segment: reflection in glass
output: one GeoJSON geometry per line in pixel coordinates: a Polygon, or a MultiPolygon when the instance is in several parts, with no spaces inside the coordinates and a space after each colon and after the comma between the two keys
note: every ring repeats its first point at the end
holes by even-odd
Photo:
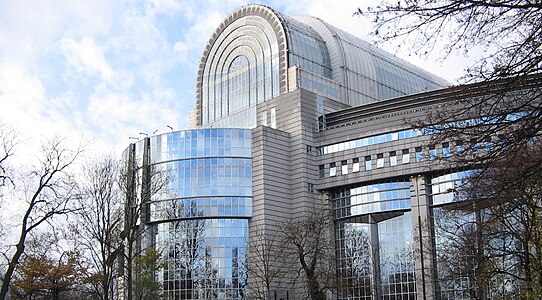
{"type": "Polygon", "coordinates": [[[410,212],[398,212],[393,214],[383,215],[378,214],[362,216],[345,220],[338,221],[336,227],[338,255],[338,271],[341,288],[338,299],[357,299],[361,300],[384,299],[416,299],[416,294],[412,227],[410,212]]]}
{"type": "Polygon", "coordinates": [[[459,206],[453,204],[433,208],[433,225],[435,233],[435,255],[437,279],[437,294],[440,299],[514,299],[523,292],[521,283],[522,273],[521,261],[522,243],[513,235],[506,231],[508,226],[521,227],[521,223],[516,220],[518,211],[513,212],[499,216],[505,223],[495,222],[491,212],[491,208],[478,208],[474,203],[463,203],[459,206]]]}
{"type": "MultiPolygon", "coordinates": [[[[165,299],[246,299],[247,287],[246,269],[248,230],[248,220],[252,215],[252,181],[251,136],[250,130],[234,129],[200,129],[169,133],[149,138],[150,162],[154,167],[167,173],[169,178],[167,188],[153,196],[148,206],[148,221],[155,235],[149,235],[149,239],[146,243],[154,246],[161,254],[165,266],[155,274],[161,283],[165,299]]],[[[240,57],[231,68],[237,69],[246,67],[246,62],[240,57]]]]}
{"type": "Polygon", "coordinates": [[[163,283],[163,288],[167,299],[246,299],[246,257],[247,252],[246,239],[248,235],[248,219],[194,219],[158,224],[157,247],[162,250],[162,256],[167,262],[158,277],[163,283]]]}
{"type": "Polygon", "coordinates": [[[335,215],[336,218],[342,218],[376,212],[409,209],[411,205],[410,192],[410,181],[399,181],[386,183],[363,185],[356,185],[335,190],[332,194],[332,202],[335,215]]]}

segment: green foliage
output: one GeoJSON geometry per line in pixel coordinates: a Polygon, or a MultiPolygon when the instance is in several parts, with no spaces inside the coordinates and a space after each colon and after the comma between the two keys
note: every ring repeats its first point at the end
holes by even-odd
{"type": "Polygon", "coordinates": [[[143,299],[147,300],[160,299],[162,298],[162,293],[160,283],[155,280],[155,271],[163,266],[162,265],[159,252],[152,248],[148,248],[140,255],[136,256],[134,260],[135,264],[136,277],[134,281],[134,291],[137,299],[143,299]]]}

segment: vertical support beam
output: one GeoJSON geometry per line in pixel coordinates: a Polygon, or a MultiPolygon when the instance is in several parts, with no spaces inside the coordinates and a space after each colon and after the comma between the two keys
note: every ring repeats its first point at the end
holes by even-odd
{"type": "Polygon", "coordinates": [[[435,275],[433,246],[430,203],[430,192],[428,184],[430,179],[425,176],[420,175],[411,177],[411,195],[412,221],[414,241],[414,252],[415,268],[417,299],[430,300],[435,299],[435,275]]]}
{"type": "Polygon", "coordinates": [[[380,256],[378,230],[378,225],[370,214],[369,218],[370,234],[370,243],[371,247],[370,247],[372,263],[373,270],[372,275],[373,276],[372,281],[373,282],[372,287],[373,292],[372,295],[372,299],[376,300],[380,299],[380,295],[382,294],[381,288],[380,267],[380,256]]]}
{"type": "Polygon", "coordinates": [[[142,157],[141,166],[142,171],[141,180],[141,197],[139,222],[141,227],[141,233],[142,235],[138,243],[138,251],[151,247],[154,247],[155,243],[154,239],[155,237],[147,224],[150,219],[150,203],[149,205],[151,194],[150,187],[153,174],[153,170],[151,170],[150,149],[150,138],[145,137],[143,141],[142,157]]]}

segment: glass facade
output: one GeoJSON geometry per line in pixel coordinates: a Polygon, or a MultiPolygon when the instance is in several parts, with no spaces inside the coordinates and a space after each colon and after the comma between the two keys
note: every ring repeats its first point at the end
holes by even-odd
{"type": "MultiPolygon", "coordinates": [[[[488,151],[496,145],[492,139],[474,145],[472,140],[426,146],[421,136],[440,132],[442,125],[416,130],[396,124],[397,116],[418,118],[423,111],[434,109],[433,98],[409,105],[419,97],[386,102],[386,107],[397,104],[397,112],[372,106],[369,119],[355,113],[347,115],[328,113],[347,107],[434,89],[448,85],[444,81],[314,17],[289,17],[263,5],[246,5],[231,14],[218,26],[207,45],[198,70],[195,113],[191,115],[191,124],[202,129],[174,132],[147,138],[135,144],[135,159],[140,166],[147,164],[168,175],[167,188],[153,195],[145,207],[144,226],[148,227],[142,247],[153,246],[160,252],[164,265],[155,273],[166,299],[248,299],[247,269],[249,220],[252,216],[253,200],[251,129],[260,124],[284,131],[273,135],[262,134],[262,146],[272,148],[257,152],[257,181],[262,192],[256,199],[262,217],[251,221],[273,229],[276,221],[283,221],[305,212],[327,194],[333,211],[336,273],[341,284],[337,294],[339,299],[416,299],[416,275],[420,275],[419,281],[429,285],[423,278],[430,267],[435,267],[429,292],[435,291],[437,299],[468,299],[477,283],[471,272],[476,267],[477,257],[462,251],[467,248],[456,240],[464,233],[481,232],[486,250],[503,259],[498,265],[513,275],[516,258],[501,254],[502,249],[517,247],[517,239],[502,235],[496,238],[476,223],[485,216],[484,208],[457,208],[455,201],[464,199],[462,188],[467,171],[439,175],[450,166],[437,165],[438,159],[464,152],[488,151]],[[291,98],[296,92],[285,96],[291,103],[269,102],[274,98],[300,88],[315,92],[300,100],[291,98]],[[425,243],[430,244],[429,265],[424,266],[419,254],[425,243]],[[269,176],[276,169],[264,169],[277,159],[288,166],[269,176]],[[274,148],[275,139],[290,143],[288,150],[280,143],[274,148]],[[363,136],[355,135],[358,129],[369,133],[363,136]],[[466,268],[458,268],[459,262],[465,263],[466,268]]],[[[493,298],[517,294],[518,288],[510,276],[490,277],[486,285],[493,298]]],[[[287,286],[296,271],[288,270],[284,281],[272,287],[275,296],[283,292],[292,299],[301,299],[302,283],[287,286]]],[[[482,118],[443,125],[460,128],[504,121],[482,118]]],[[[145,175],[142,167],[138,174],[145,175]]]]}
{"type": "Polygon", "coordinates": [[[331,69],[328,51],[324,41],[322,39],[315,30],[307,26],[290,17],[282,15],[282,17],[287,20],[286,25],[288,29],[288,33],[289,59],[289,66],[297,65],[302,69],[314,74],[316,74],[327,78],[331,78],[331,69]]]}
{"type": "Polygon", "coordinates": [[[521,255],[521,242],[505,228],[509,225],[521,226],[512,214],[503,216],[506,224],[491,226],[487,209],[477,209],[471,204],[467,207],[457,208],[449,205],[433,208],[435,239],[435,255],[437,279],[436,285],[438,299],[478,299],[486,297],[488,299],[514,299],[523,293],[520,281],[526,275],[522,273],[521,260],[525,257],[521,255]]]}
{"type": "Polygon", "coordinates": [[[339,293],[339,299],[415,299],[415,285],[412,224],[410,209],[411,204],[410,181],[406,180],[377,184],[372,184],[336,189],[332,194],[332,200],[336,225],[336,243],[339,279],[343,288],[339,293]]]}
{"type": "Polygon", "coordinates": [[[435,177],[431,180],[431,187],[433,204],[432,211],[435,251],[436,272],[437,276],[436,289],[438,299],[514,299],[523,292],[519,283],[522,276],[521,270],[522,244],[515,234],[524,230],[520,215],[524,208],[515,206],[510,210],[500,210],[498,206],[496,216],[491,205],[484,205],[483,201],[469,201],[467,179],[475,171],[462,171],[435,177]]]}
{"type": "Polygon", "coordinates": [[[422,135],[421,131],[412,129],[405,130],[394,132],[377,135],[366,137],[344,142],[337,143],[316,148],[317,155],[322,155],[334,153],[351,149],[366,147],[367,146],[380,144],[388,142],[407,139],[414,138],[418,136],[422,135]]]}
{"type": "MultiPolygon", "coordinates": [[[[290,82],[296,82],[299,86],[349,105],[358,105],[380,100],[438,88],[448,85],[446,81],[405,62],[377,48],[318,19],[310,17],[290,17],[264,6],[248,5],[231,14],[217,29],[210,40],[202,58],[198,75],[197,92],[199,126],[208,127],[219,121],[224,123],[226,118],[291,90],[290,82]],[[288,72],[288,69],[295,66],[299,67],[300,72],[288,72]],[[295,73],[298,78],[287,78],[295,73]]],[[[256,127],[255,122],[243,121],[249,128],[256,127]]],[[[247,118],[254,121],[255,117],[251,115],[247,118]]]]}
{"type": "MultiPolygon", "coordinates": [[[[341,97],[340,101],[354,106],[371,102],[438,88],[449,85],[446,81],[408,63],[376,47],[317,18],[306,16],[295,16],[296,20],[313,28],[323,39],[327,47],[331,64],[332,79],[336,82],[341,84],[340,93],[341,97]]],[[[335,91],[324,86],[321,80],[305,76],[310,82],[301,83],[305,86],[312,86],[316,87],[328,97],[334,98],[335,91]]]]}
{"type": "Polygon", "coordinates": [[[431,187],[432,205],[439,205],[443,204],[450,203],[455,200],[466,199],[467,197],[466,195],[462,195],[462,193],[465,193],[461,188],[465,183],[464,179],[471,175],[473,171],[461,171],[434,177],[431,180],[431,187]]]}
{"type": "Polygon", "coordinates": [[[416,283],[414,271],[414,255],[411,216],[410,212],[398,212],[385,215],[379,214],[372,214],[339,221],[336,224],[338,271],[340,283],[343,288],[339,292],[339,299],[364,300],[383,299],[387,300],[396,299],[416,299],[416,283]]]}
{"type": "MultiPolygon", "coordinates": [[[[261,16],[252,15],[239,18],[228,24],[217,37],[210,50],[208,57],[204,57],[203,66],[203,73],[201,79],[201,97],[202,103],[201,111],[202,125],[210,124],[247,109],[279,95],[279,44],[275,30],[270,23],[261,16]]],[[[255,113],[244,117],[255,120],[255,113]]],[[[255,127],[255,123],[246,128],[255,127]]],[[[242,123],[249,123],[246,121],[238,121],[242,123]]]]}
{"type": "Polygon", "coordinates": [[[403,181],[401,182],[393,182],[356,186],[352,186],[334,191],[332,200],[334,212],[337,219],[370,213],[394,210],[400,210],[409,209],[411,205],[410,200],[410,181],[403,181]]]}
{"type": "MultiPolygon", "coordinates": [[[[152,196],[148,205],[147,222],[155,234],[151,242],[161,254],[164,267],[157,272],[157,279],[162,285],[165,299],[246,299],[247,281],[246,265],[248,236],[248,220],[252,215],[252,176],[251,153],[251,130],[235,129],[206,129],[175,132],[156,136],[149,138],[148,154],[152,167],[168,174],[167,188],[152,196]]],[[[136,158],[142,150],[141,146],[136,148],[136,158]]]]}

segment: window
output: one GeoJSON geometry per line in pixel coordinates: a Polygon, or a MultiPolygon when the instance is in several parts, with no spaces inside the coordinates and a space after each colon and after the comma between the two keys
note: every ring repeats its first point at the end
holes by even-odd
{"type": "Polygon", "coordinates": [[[353,161],[353,172],[358,172],[360,171],[359,158],[354,158],[353,161]]]}
{"type": "Polygon", "coordinates": [[[424,157],[423,150],[422,152],[422,147],[416,147],[415,150],[416,153],[415,154],[416,162],[420,162],[423,161],[424,157]]]}
{"type": "Polygon", "coordinates": [[[494,146],[494,144],[490,138],[487,138],[485,141],[485,150],[489,152],[493,150],[494,146]]]}
{"type": "Polygon", "coordinates": [[[310,183],[308,183],[308,191],[312,193],[313,191],[314,193],[314,184],[310,183]]]}
{"type": "Polygon", "coordinates": [[[429,159],[431,159],[432,160],[437,158],[437,154],[436,149],[434,145],[430,145],[429,148],[429,159]]]}
{"type": "Polygon", "coordinates": [[[276,129],[276,111],[274,107],[272,108],[271,109],[271,122],[270,127],[276,129]]]}
{"type": "Polygon", "coordinates": [[[403,149],[402,152],[402,163],[405,164],[409,163],[410,161],[409,149],[403,149]]]}
{"type": "Polygon", "coordinates": [[[324,113],[324,97],[320,95],[317,95],[317,114],[318,116],[322,116],[324,113]]]}
{"type": "Polygon", "coordinates": [[[367,171],[372,170],[371,157],[372,156],[365,156],[365,170],[367,171]]]}
{"type": "Polygon", "coordinates": [[[336,167],[335,163],[330,163],[330,167],[329,174],[330,177],[335,176],[336,176],[336,167]]]}
{"type": "Polygon", "coordinates": [[[381,153],[379,154],[377,154],[377,168],[381,168],[384,167],[384,161],[383,154],[381,153]]]}
{"type": "Polygon", "coordinates": [[[307,151],[306,149],[307,154],[311,155],[313,154],[313,150],[314,148],[312,146],[308,145],[306,147],[307,151]]]}
{"type": "Polygon", "coordinates": [[[348,174],[348,167],[346,159],[345,161],[344,159],[341,163],[341,174],[343,175],[348,174]]]}
{"type": "Polygon", "coordinates": [[[443,157],[447,157],[451,156],[451,151],[449,145],[449,143],[447,142],[443,143],[442,144],[442,149],[443,157]]]}
{"type": "Polygon", "coordinates": [[[479,148],[479,146],[476,139],[471,139],[470,142],[471,146],[471,150],[473,154],[476,154],[478,152],[479,148]]]}
{"type": "Polygon", "coordinates": [[[267,113],[267,111],[263,111],[261,114],[261,124],[264,126],[268,126],[267,113]]]}
{"type": "Polygon", "coordinates": [[[397,164],[397,158],[396,153],[397,152],[393,151],[389,153],[389,158],[390,166],[396,166],[397,164]]]}
{"type": "Polygon", "coordinates": [[[324,178],[325,176],[325,165],[319,165],[319,178],[324,178]]]}
{"type": "MultiPolygon", "coordinates": [[[[318,129],[319,131],[323,131],[325,128],[325,124],[324,117],[323,115],[318,117],[318,129]]],[[[323,148],[322,146],[321,148],[323,148]]]]}
{"type": "Polygon", "coordinates": [[[456,151],[458,154],[462,154],[464,151],[463,141],[457,141],[456,144],[456,151]]]}

